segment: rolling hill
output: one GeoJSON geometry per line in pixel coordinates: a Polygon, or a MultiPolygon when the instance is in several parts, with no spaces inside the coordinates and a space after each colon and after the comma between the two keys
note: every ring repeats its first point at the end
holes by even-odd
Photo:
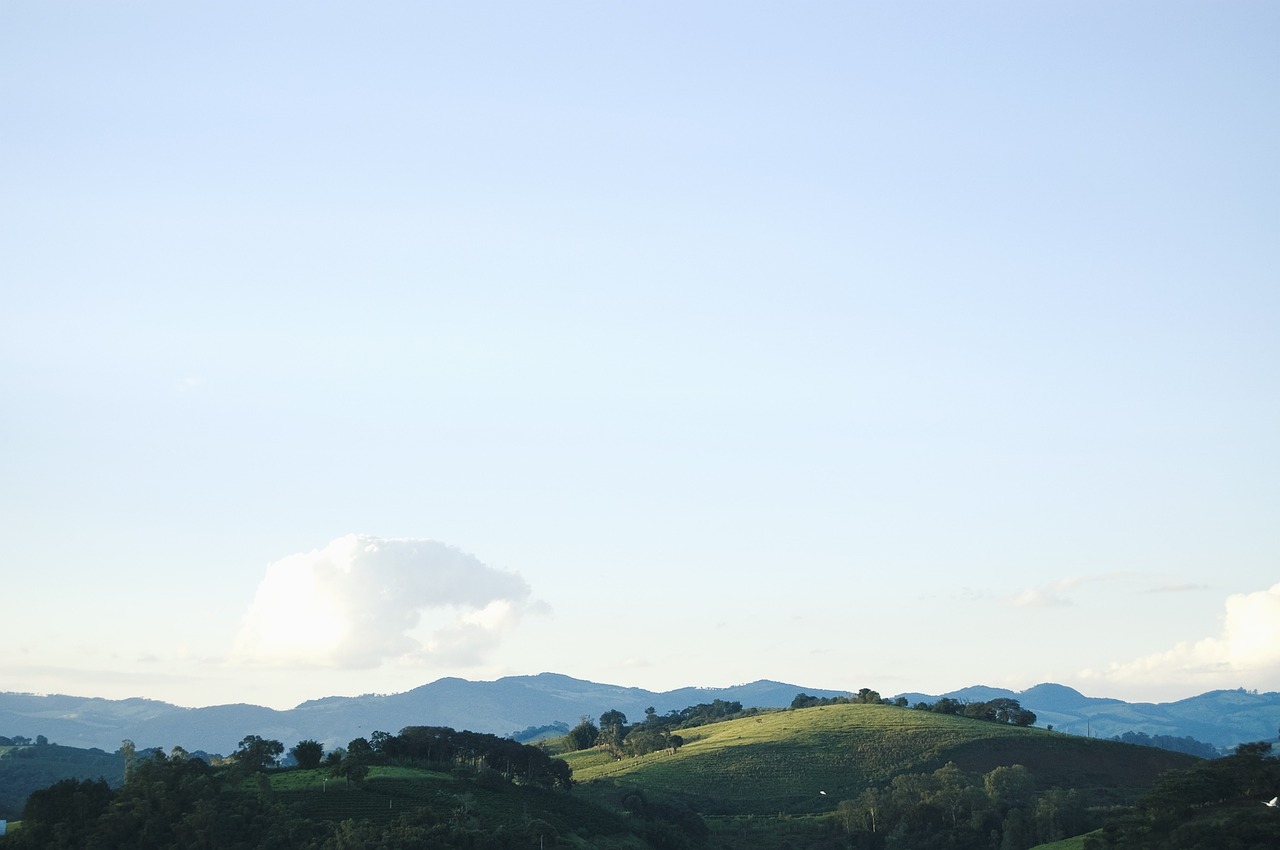
{"type": "MultiPolygon", "coordinates": [[[[554,846],[597,848],[705,847],[709,850],[777,850],[794,847],[837,846],[850,827],[846,804],[863,798],[867,790],[893,788],[897,803],[897,780],[909,780],[904,788],[926,788],[932,776],[948,771],[976,785],[976,797],[954,797],[982,823],[967,835],[987,842],[990,831],[1012,828],[998,818],[982,789],[982,776],[998,768],[1022,765],[1038,793],[1080,794],[1089,805],[1131,802],[1165,770],[1203,763],[1189,755],[886,705],[837,704],[800,709],[761,712],[731,720],[678,730],[685,742],[675,750],[619,760],[600,748],[567,754],[576,783],[572,791],[553,791],[506,782],[496,770],[476,767],[470,759],[446,765],[375,762],[366,782],[347,784],[326,770],[272,772],[267,779],[244,780],[240,794],[283,807],[273,816],[318,842],[330,831],[341,830],[345,847],[384,846],[384,833],[444,829],[467,846],[534,846],[549,834],[554,846]],[[482,835],[501,836],[504,843],[485,844],[482,835]]],[[[939,821],[927,829],[965,829],[965,817],[948,824],[944,811],[930,804],[939,821]]]]}
{"type": "Polygon", "coordinates": [[[889,706],[852,704],[825,706],[764,714],[680,731],[686,742],[673,753],[666,751],[637,758],[616,760],[599,749],[567,754],[575,779],[591,793],[616,796],[618,789],[635,788],[688,801],[701,813],[719,815],[818,814],[831,809],[837,800],[856,798],[867,787],[887,785],[897,775],[931,772],[951,761],[964,772],[981,775],[999,766],[1021,764],[1030,770],[1040,788],[1068,787],[1086,790],[1095,801],[1126,802],[1148,787],[1162,771],[1195,764],[1194,757],[1148,748],[889,706]]]}
{"type": "MultiPolygon", "coordinates": [[[[552,672],[480,682],[447,677],[404,693],[316,699],[284,711],[242,703],[191,709],[147,699],[112,700],[72,696],[0,693],[0,735],[42,735],[65,745],[114,751],[128,737],[140,747],[183,748],[228,754],[247,733],[292,743],[310,737],[331,748],[378,730],[395,732],[407,725],[428,724],[506,735],[531,727],[576,723],[581,716],[595,717],[613,708],[636,720],[652,705],[660,714],[717,699],[741,702],[745,707],[784,708],[802,691],[814,696],[837,696],[846,692],[765,681],[720,688],[685,688],[662,692],[584,681],[552,672]]],[[[947,696],[964,701],[983,701],[1011,696],[1038,715],[1038,724],[1076,735],[1108,738],[1128,731],[1191,737],[1222,747],[1275,737],[1280,693],[1217,691],[1167,704],[1133,703],[1087,696],[1062,685],[1045,684],[1020,692],[977,686],[940,695],[903,694],[911,704],[947,696]]]]}

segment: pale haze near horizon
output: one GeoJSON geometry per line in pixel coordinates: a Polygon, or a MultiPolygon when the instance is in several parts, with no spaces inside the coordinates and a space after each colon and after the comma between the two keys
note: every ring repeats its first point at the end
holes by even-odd
{"type": "Polygon", "coordinates": [[[1280,691],[1280,178],[1280,6],[1259,2],[523,4],[7,3],[0,11],[0,546],[6,604],[0,632],[0,690],[288,707],[324,695],[401,692],[444,676],[484,679],[546,671],[655,690],[775,679],[813,688],[938,693],[976,683],[1021,689],[1052,680],[1094,695],[1165,702],[1222,687],[1280,691]]]}

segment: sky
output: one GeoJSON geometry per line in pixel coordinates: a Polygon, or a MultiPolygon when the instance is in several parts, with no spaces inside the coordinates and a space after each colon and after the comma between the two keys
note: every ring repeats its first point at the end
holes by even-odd
{"type": "Polygon", "coordinates": [[[573,2],[3,2],[0,24],[0,690],[287,708],[320,696],[402,692],[448,675],[482,681],[545,671],[656,691],[772,679],[810,688],[939,694],[976,683],[1021,690],[1046,681],[1129,701],[1172,701],[1221,687],[1280,691],[1280,5],[1270,2],[573,2]]]}

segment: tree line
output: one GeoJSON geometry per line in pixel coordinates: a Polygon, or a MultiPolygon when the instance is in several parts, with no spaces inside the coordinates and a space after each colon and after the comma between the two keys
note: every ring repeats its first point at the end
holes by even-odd
{"type": "Polygon", "coordinates": [[[854,799],[839,802],[835,818],[850,847],[863,850],[1023,850],[1084,832],[1097,826],[1096,816],[1087,808],[1085,795],[1074,789],[1037,790],[1033,776],[1027,768],[1018,764],[997,767],[981,776],[966,773],[951,762],[931,773],[896,775],[887,787],[866,789],[854,799]]]}
{"type": "MultiPolygon", "coordinates": [[[[372,766],[380,764],[408,765],[448,771],[455,777],[495,791],[508,783],[547,789],[569,789],[572,769],[540,748],[497,736],[442,727],[411,726],[394,735],[378,731],[327,752],[316,740],[301,740],[287,751],[297,767],[280,768],[284,743],[256,735],[245,735],[231,756],[206,761],[176,745],[168,755],[159,749],[139,750],[126,739],[118,752],[125,762],[123,785],[113,789],[105,779],[65,779],[30,794],[23,809],[22,827],[6,837],[6,846],[15,849],[156,848],[305,848],[315,850],[362,847],[475,847],[478,833],[460,817],[446,821],[419,811],[407,813],[390,824],[365,825],[324,823],[298,816],[277,801],[267,774],[284,770],[327,769],[331,775],[359,785],[365,781],[372,766]]],[[[485,844],[497,848],[528,846],[527,836],[511,834],[485,844]]]]}
{"type": "Polygon", "coordinates": [[[1160,776],[1153,788],[1139,799],[1134,807],[1109,819],[1100,832],[1085,837],[1084,850],[1143,850],[1152,846],[1167,850],[1196,850],[1201,847],[1216,850],[1251,850],[1280,847],[1280,809],[1262,805],[1280,792],[1280,760],[1272,755],[1272,743],[1264,741],[1238,745],[1232,755],[1199,763],[1188,769],[1168,771],[1160,776]]]}
{"type": "Polygon", "coordinates": [[[601,714],[598,724],[586,716],[561,739],[561,749],[572,752],[598,747],[613,753],[615,757],[643,755],[663,750],[676,751],[684,742],[677,730],[691,728],[715,722],[756,714],[758,709],[744,709],[741,702],[717,699],[710,703],[702,703],[661,715],[652,707],[646,708],[644,720],[630,725],[624,713],[614,708],[601,714]]]}
{"type": "Polygon", "coordinates": [[[793,709],[840,704],[877,704],[901,707],[941,714],[952,715],[1017,726],[1033,726],[1037,718],[1034,712],[1022,707],[1018,700],[1011,698],[999,698],[983,702],[966,702],[944,696],[934,703],[918,702],[912,707],[904,696],[886,700],[874,689],[862,688],[855,695],[847,696],[821,697],[811,696],[802,692],[795,697],[789,707],[793,709]]]}

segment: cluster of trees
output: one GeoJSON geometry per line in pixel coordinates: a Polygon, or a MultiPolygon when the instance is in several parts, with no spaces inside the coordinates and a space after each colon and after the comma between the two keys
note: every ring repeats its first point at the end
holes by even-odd
{"type": "Polygon", "coordinates": [[[966,702],[944,697],[933,703],[918,702],[913,709],[942,714],[952,715],[1017,726],[1033,726],[1037,718],[1034,712],[1022,707],[1018,700],[1010,698],[999,698],[984,702],[966,702]]]}
{"type": "Polygon", "coordinates": [[[33,790],[44,788],[63,778],[95,778],[102,776],[117,786],[122,779],[122,767],[120,757],[99,749],[85,750],[49,742],[41,736],[35,742],[17,735],[18,743],[6,745],[0,752],[0,819],[16,820],[20,817],[27,799],[33,790]]]}
{"type": "Polygon", "coordinates": [[[562,740],[562,748],[570,752],[600,747],[612,752],[616,757],[641,755],[662,750],[674,751],[684,744],[683,738],[676,731],[756,713],[756,709],[745,710],[740,702],[717,699],[710,703],[704,703],[658,715],[653,707],[646,708],[645,720],[629,725],[625,713],[615,709],[604,712],[600,717],[598,725],[585,716],[562,740]]]}
{"type": "MultiPolygon", "coordinates": [[[[542,748],[489,734],[455,730],[449,727],[412,726],[402,729],[398,735],[376,730],[368,737],[359,737],[327,753],[319,742],[309,739],[300,741],[287,752],[292,762],[299,769],[328,768],[334,776],[359,784],[366,779],[371,767],[378,764],[394,764],[424,766],[465,773],[484,771],[491,779],[495,774],[502,781],[547,788],[568,788],[572,786],[571,770],[565,762],[553,758],[542,748]]],[[[250,735],[243,738],[230,761],[242,774],[263,771],[277,766],[284,747],[281,742],[250,735]]]]}
{"type": "Polygon", "coordinates": [[[45,735],[37,735],[34,741],[26,736],[18,735],[12,737],[0,736],[0,746],[4,746],[8,747],[13,746],[21,747],[26,746],[46,746],[50,743],[45,735]]]}
{"type": "Polygon", "coordinates": [[[1169,771],[1131,809],[1107,821],[1100,833],[1085,837],[1085,850],[1134,850],[1151,847],[1173,850],[1208,848],[1215,850],[1245,850],[1280,847],[1280,811],[1260,804],[1280,791],[1280,761],[1272,756],[1270,742],[1240,744],[1232,755],[1199,763],[1188,769],[1169,771]]]}
{"type": "Polygon", "coordinates": [[[1154,747],[1175,752],[1180,752],[1208,759],[1216,758],[1224,754],[1212,744],[1198,740],[1190,736],[1178,737],[1166,735],[1149,735],[1143,732],[1128,731],[1120,735],[1114,736],[1110,740],[1131,744],[1154,747]]]}
{"type": "MultiPolygon", "coordinates": [[[[1032,726],[1036,721],[1036,715],[1021,706],[1018,700],[1010,698],[999,698],[984,702],[965,702],[944,696],[934,703],[920,702],[911,707],[917,710],[953,715],[1018,726],[1032,726]]],[[[908,707],[909,702],[904,696],[886,700],[874,689],[862,688],[853,696],[819,697],[811,696],[802,692],[795,697],[790,706],[794,709],[839,704],[878,704],[908,707]]]]}
{"type": "MultiPolygon", "coordinates": [[[[266,772],[277,770],[285,748],[280,741],[247,734],[232,755],[215,766],[175,746],[170,756],[159,750],[138,751],[130,741],[124,741],[119,752],[126,764],[123,784],[115,790],[103,779],[66,779],[29,795],[22,816],[22,829],[13,832],[7,845],[16,850],[77,848],[300,848],[330,850],[369,847],[527,847],[534,827],[542,837],[551,830],[546,824],[527,824],[496,837],[473,827],[463,805],[457,817],[443,818],[420,811],[408,812],[390,824],[325,823],[299,816],[277,801],[266,772]]],[[[373,764],[414,765],[442,769],[494,791],[510,782],[548,789],[571,787],[570,767],[541,749],[496,736],[437,727],[405,727],[397,736],[378,731],[327,753],[319,742],[303,739],[287,751],[299,770],[327,767],[335,776],[363,784],[373,764]]]]}
{"type": "Polygon", "coordinates": [[[861,688],[856,695],[848,696],[823,697],[811,696],[802,692],[795,697],[790,705],[792,709],[841,704],[881,704],[907,707],[908,701],[903,697],[899,697],[893,700],[884,699],[877,691],[867,688],[861,688]]]}
{"type": "Polygon", "coordinates": [[[365,763],[381,761],[396,763],[428,764],[475,771],[482,769],[496,773],[507,781],[538,787],[568,789],[572,786],[571,770],[566,762],[552,757],[542,748],[489,734],[454,730],[448,727],[410,726],[393,736],[383,732],[374,732],[368,740],[359,737],[349,744],[345,755],[349,760],[355,752],[365,763]]]}
{"type": "Polygon", "coordinates": [[[14,850],[81,850],[87,848],[135,848],[143,850],[166,848],[255,848],[303,846],[321,837],[321,826],[289,817],[272,801],[269,786],[261,783],[253,793],[238,791],[241,780],[228,771],[215,769],[201,759],[165,756],[161,751],[133,761],[122,787],[113,790],[105,780],[66,779],[30,795],[23,813],[22,828],[9,834],[5,843],[14,850]]]}
{"type": "Polygon", "coordinates": [[[980,777],[966,773],[950,762],[932,773],[899,775],[885,788],[869,788],[856,798],[838,803],[836,818],[854,848],[866,850],[1021,850],[1085,832],[1096,826],[1080,791],[1055,789],[1038,791],[1030,771],[1022,765],[1000,766],[980,777]]]}

